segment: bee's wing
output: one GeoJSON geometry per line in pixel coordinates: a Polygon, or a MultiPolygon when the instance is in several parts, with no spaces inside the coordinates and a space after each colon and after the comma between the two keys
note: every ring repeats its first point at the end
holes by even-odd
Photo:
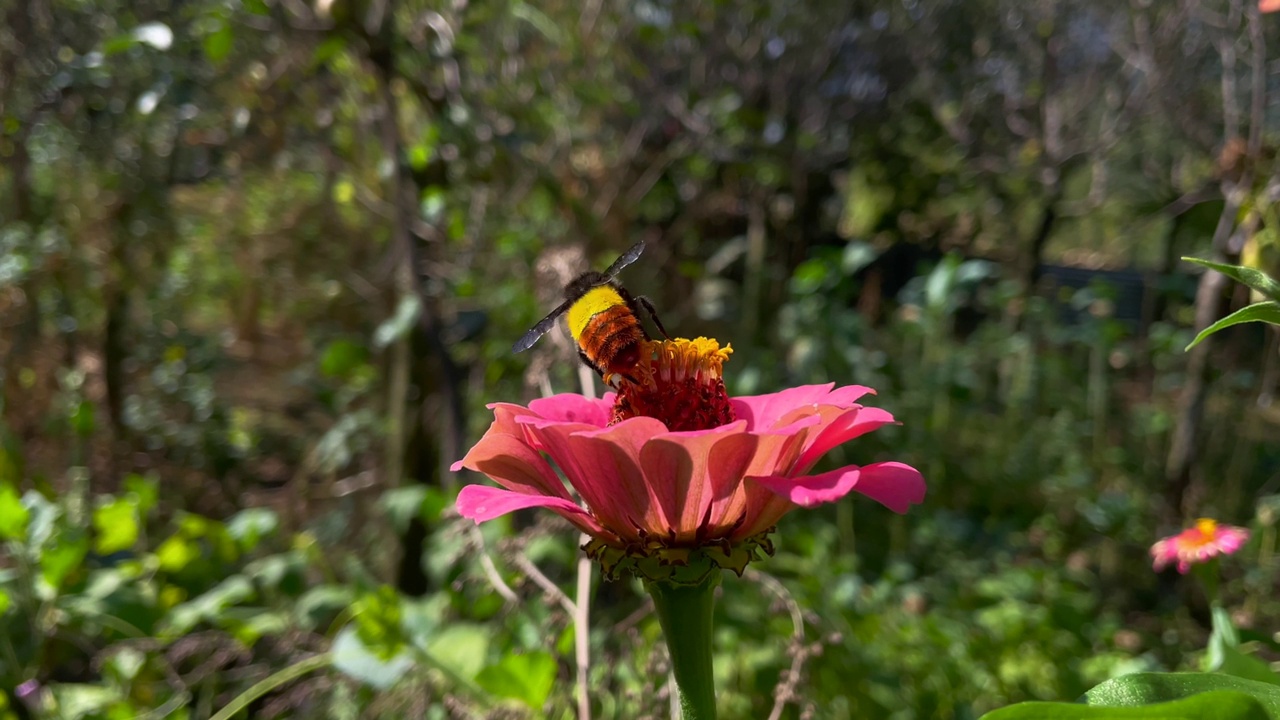
{"type": "Polygon", "coordinates": [[[546,316],[517,341],[512,348],[512,353],[519,353],[529,348],[536,343],[539,338],[554,327],[555,323],[560,316],[569,309],[573,301],[567,300],[546,316]]]}
{"type": "Polygon", "coordinates": [[[604,274],[611,278],[617,275],[621,270],[635,261],[641,255],[645,248],[645,242],[642,240],[634,245],[621,256],[606,270],[604,274]]]}

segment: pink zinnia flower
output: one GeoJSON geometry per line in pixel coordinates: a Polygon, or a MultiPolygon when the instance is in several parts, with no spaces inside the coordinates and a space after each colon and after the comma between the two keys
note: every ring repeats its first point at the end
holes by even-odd
{"type": "Polygon", "coordinates": [[[1249,538],[1249,531],[1241,527],[1226,525],[1219,525],[1214,519],[1202,518],[1197,521],[1195,526],[1175,535],[1158,541],[1151,547],[1150,552],[1153,557],[1153,568],[1157,572],[1176,560],[1179,573],[1186,574],[1193,563],[1205,562],[1220,554],[1234,554],[1249,538]]]}
{"type": "Polygon", "coordinates": [[[595,539],[585,547],[612,575],[625,568],[651,579],[674,576],[698,549],[716,566],[742,571],[758,550],[773,551],[766,536],[780,518],[795,508],[833,502],[856,490],[900,514],[923,500],[926,486],[918,470],[898,462],[851,465],[819,474],[809,472],[830,449],[895,421],[887,411],[858,404],[872,390],[859,386],[812,385],[759,396],[729,398],[720,371],[731,350],[705,338],[650,342],[634,372],[638,382],[621,381],[619,391],[595,400],[569,393],[532,401],[528,407],[504,403],[491,404],[496,419],[483,437],[453,469],[467,468],[487,475],[503,487],[468,485],[456,499],[459,513],[480,523],[529,506],[549,508],[595,539]]]}

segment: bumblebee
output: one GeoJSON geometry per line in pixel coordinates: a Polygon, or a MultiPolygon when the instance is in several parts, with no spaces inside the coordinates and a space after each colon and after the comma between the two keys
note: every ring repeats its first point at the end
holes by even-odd
{"type": "Polygon", "coordinates": [[[593,271],[583,273],[564,286],[565,301],[539,322],[514,344],[512,351],[516,354],[527,349],[552,328],[560,316],[566,315],[570,332],[577,346],[580,358],[607,381],[612,374],[637,382],[630,373],[640,359],[641,344],[650,339],[639,320],[639,310],[643,308],[663,335],[670,338],[650,301],[642,296],[634,297],[615,280],[615,276],[639,257],[646,246],[642,240],[630,248],[602,273],[593,271]]]}

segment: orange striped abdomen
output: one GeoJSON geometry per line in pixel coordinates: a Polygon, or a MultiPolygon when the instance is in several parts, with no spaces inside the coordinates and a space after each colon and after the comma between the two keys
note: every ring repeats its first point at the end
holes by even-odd
{"type": "Polygon", "coordinates": [[[625,375],[638,363],[641,344],[648,338],[637,317],[626,304],[617,304],[608,307],[591,316],[577,339],[583,352],[597,370],[606,375],[610,373],[625,375]]]}

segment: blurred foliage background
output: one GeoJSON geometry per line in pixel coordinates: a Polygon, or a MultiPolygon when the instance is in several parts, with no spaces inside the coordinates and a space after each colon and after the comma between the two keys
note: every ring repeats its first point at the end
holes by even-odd
{"type": "Polygon", "coordinates": [[[1277,335],[1241,325],[1184,354],[1193,334],[1248,295],[1177,261],[1181,255],[1274,263],[1279,19],[1242,0],[896,0],[892,2],[522,0],[8,0],[0,13],[0,675],[0,717],[397,717],[668,717],[670,701],[658,626],[636,586],[586,574],[570,527],[539,514],[474,528],[450,511],[461,477],[447,471],[490,422],[484,404],[581,389],[574,353],[562,329],[518,357],[510,344],[558,302],[561,285],[644,238],[649,250],[621,279],[652,299],[675,335],[709,334],[735,347],[726,380],[741,395],[812,382],[866,383],[903,423],[835,454],[850,464],[891,457],[920,467],[931,486],[926,504],[903,518],[864,501],[788,516],[777,534],[778,556],[725,583],[718,606],[717,681],[725,718],[970,718],[1015,700],[1072,698],[1122,671],[1195,667],[1210,624],[1207,600],[1190,585],[1149,571],[1148,544],[1200,514],[1255,527],[1256,542],[1225,566],[1224,593],[1235,620],[1272,660],[1280,605],[1275,554],[1280,468],[1277,335]]]}

